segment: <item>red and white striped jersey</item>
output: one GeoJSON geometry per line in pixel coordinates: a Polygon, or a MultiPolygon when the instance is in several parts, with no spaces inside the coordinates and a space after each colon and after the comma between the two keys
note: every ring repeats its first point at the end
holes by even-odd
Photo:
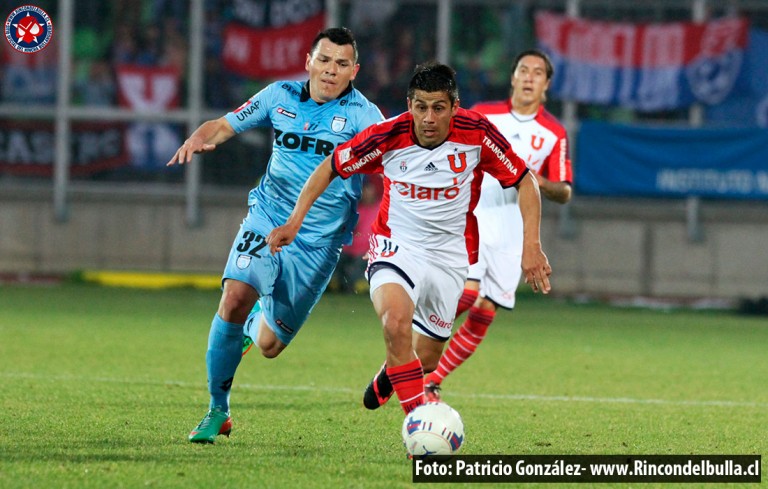
{"type": "Polygon", "coordinates": [[[505,188],[517,185],[528,170],[525,164],[515,153],[509,143],[494,125],[482,114],[460,108],[452,120],[447,139],[440,146],[430,149],[419,146],[413,131],[413,118],[409,112],[374,125],[336,148],[332,156],[332,164],[335,171],[344,178],[356,173],[382,173],[384,178],[384,193],[378,215],[372,226],[373,233],[391,237],[426,258],[450,266],[464,266],[477,260],[478,241],[477,224],[472,212],[478,200],[482,171],[493,175],[505,188]]]}

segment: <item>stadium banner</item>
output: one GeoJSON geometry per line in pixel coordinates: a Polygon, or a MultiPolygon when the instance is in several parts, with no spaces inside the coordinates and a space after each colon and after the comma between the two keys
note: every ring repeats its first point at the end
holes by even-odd
{"type": "Polygon", "coordinates": [[[297,79],[305,76],[305,69],[306,54],[316,34],[325,27],[325,11],[324,2],[317,0],[301,2],[243,0],[235,3],[233,15],[234,21],[227,24],[224,29],[222,57],[224,67],[231,72],[252,79],[297,79]]]}
{"type": "Polygon", "coordinates": [[[577,194],[615,196],[682,197],[687,196],[746,199],[768,199],[768,132],[760,128],[693,128],[614,124],[584,121],[580,127],[576,149],[575,181],[577,194]]]}
{"type": "Polygon", "coordinates": [[[768,53],[768,31],[752,28],[749,31],[749,42],[741,77],[737,82],[737,89],[721,104],[706,107],[706,113],[705,117],[707,121],[731,125],[768,127],[768,64],[765,60],[765,53],[768,53]]]}
{"type": "MultiPolygon", "coordinates": [[[[45,121],[13,121],[5,120],[0,122],[0,173],[28,176],[52,177],[54,164],[55,136],[54,123],[45,121]]],[[[70,174],[74,176],[86,176],[128,165],[129,157],[127,150],[125,124],[117,122],[101,122],[95,123],[73,122],[71,130],[70,174]]]]}
{"type": "MultiPolygon", "coordinates": [[[[175,66],[149,66],[129,64],[121,64],[116,67],[119,105],[138,111],[161,112],[165,110],[180,107],[181,74],[175,66]]],[[[165,171],[168,159],[182,143],[182,138],[172,123],[135,122],[128,126],[127,142],[129,150],[131,166],[142,170],[165,171]]]]}
{"type": "Polygon", "coordinates": [[[540,10],[535,17],[535,31],[538,45],[551,56],[555,72],[549,92],[558,99],[587,103],[621,106],[643,111],[654,111],[684,108],[698,102],[709,105],[720,103],[730,94],[741,71],[748,39],[748,19],[736,17],[721,18],[702,23],[682,22],[651,24],[608,22],[575,18],[540,10]]]}
{"type": "Polygon", "coordinates": [[[179,107],[181,77],[179,71],[174,67],[168,66],[164,67],[127,64],[120,64],[115,68],[118,88],[118,101],[120,106],[129,108],[139,111],[153,111],[158,112],[166,109],[179,107]]]}
{"type": "Polygon", "coordinates": [[[55,105],[56,99],[58,64],[58,52],[57,48],[44,49],[33,54],[23,53],[16,50],[7,42],[3,41],[0,45],[0,101],[30,105],[55,105]]]}

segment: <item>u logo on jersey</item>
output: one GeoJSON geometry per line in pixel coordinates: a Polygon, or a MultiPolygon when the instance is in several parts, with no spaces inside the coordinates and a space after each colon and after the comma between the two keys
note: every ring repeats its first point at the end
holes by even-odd
{"type": "Polygon", "coordinates": [[[450,169],[455,173],[462,173],[467,168],[466,153],[462,152],[461,153],[453,154],[447,156],[450,165],[450,169]]]}
{"type": "Polygon", "coordinates": [[[537,137],[536,135],[532,135],[531,138],[531,145],[534,150],[539,150],[543,147],[544,139],[543,137],[537,137]]]}

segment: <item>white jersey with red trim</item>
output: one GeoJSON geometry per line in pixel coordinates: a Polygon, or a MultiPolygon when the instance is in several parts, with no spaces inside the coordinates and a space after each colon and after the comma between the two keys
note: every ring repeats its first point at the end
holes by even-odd
{"type": "Polygon", "coordinates": [[[572,169],[568,154],[567,137],[566,131],[562,124],[541,105],[535,114],[527,115],[522,115],[515,113],[510,100],[495,102],[488,102],[476,104],[472,109],[485,115],[500,131],[510,143],[515,151],[525,162],[528,167],[550,180],[572,182],[572,169]]]}
{"type": "Polygon", "coordinates": [[[504,188],[518,184],[528,169],[498,129],[479,113],[460,108],[452,120],[447,140],[431,150],[420,146],[413,132],[413,118],[408,112],[370,127],[336,149],[331,157],[335,172],[345,178],[357,173],[384,173],[384,193],[378,215],[372,226],[372,233],[391,237],[414,252],[446,266],[465,266],[476,261],[478,244],[476,221],[472,212],[479,197],[480,172],[486,172],[494,176],[504,188]]]}
{"type": "MultiPolygon", "coordinates": [[[[549,180],[557,182],[572,182],[572,168],[568,153],[567,135],[565,129],[559,121],[541,105],[535,114],[523,115],[515,113],[509,99],[504,101],[477,103],[472,109],[482,113],[495,124],[519,156],[525,161],[527,166],[549,180]]],[[[517,193],[515,189],[503,189],[495,179],[486,177],[483,181],[481,196],[475,213],[478,218],[481,237],[487,245],[499,247],[522,246],[522,226],[517,205],[517,193]],[[505,206],[510,208],[498,209],[505,206]]]]}

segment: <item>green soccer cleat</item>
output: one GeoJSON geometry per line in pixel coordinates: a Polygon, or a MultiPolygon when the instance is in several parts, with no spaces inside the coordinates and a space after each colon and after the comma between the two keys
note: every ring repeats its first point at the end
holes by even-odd
{"type": "MultiPolygon", "coordinates": [[[[253,339],[250,334],[250,329],[256,317],[253,315],[261,311],[260,301],[256,301],[244,325],[243,332],[243,339],[242,352],[241,356],[245,356],[254,344],[253,339]]],[[[258,327],[258,324],[255,326],[258,327]]]]}
{"type": "Polygon", "coordinates": [[[223,435],[229,437],[232,429],[232,420],[228,413],[223,411],[218,406],[209,411],[196,428],[189,433],[189,441],[193,443],[208,443],[213,444],[217,435],[223,435]]]}
{"type": "Polygon", "coordinates": [[[250,337],[251,336],[244,335],[243,337],[242,354],[241,356],[245,356],[251,348],[253,346],[254,342],[250,337]]]}

